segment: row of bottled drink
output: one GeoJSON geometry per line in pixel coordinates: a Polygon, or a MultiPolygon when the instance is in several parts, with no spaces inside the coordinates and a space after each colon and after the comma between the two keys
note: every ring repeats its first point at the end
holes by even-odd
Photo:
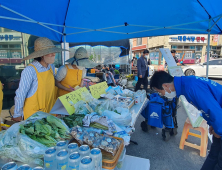
{"type": "Polygon", "coordinates": [[[28,165],[26,164],[18,167],[16,163],[14,162],[10,162],[4,165],[1,170],[102,170],[102,154],[100,149],[96,148],[95,148],[91,150],[90,149],[88,145],[81,145],[79,148],[77,143],[72,143],[68,145],[65,141],[61,141],[57,143],[56,147],[52,147],[46,150],[44,156],[44,168],[40,167],[37,167],[33,169],[28,165]]]}
{"type": "Polygon", "coordinates": [[[14,162],[10,162],[2,166],[1,170],[44,170],[44,168],[42,167],[36,167],[32,169],[28,164],[26,164],[19,166],[14,162]]]}
{"type": "Polygon", "coordinates": [[[74,170],[72,169],[79,170],[102,170],[102,154],[100,149],[96,148],[95,148],[91,150],[90,149],[88,145],[81,145],[79,148],[77,143],[72,143],[67,146],[67,143],[64,141],[62,141],[57,143],[56,147],[49,148],[45,153],[44,158],[44,164],[45,170],[74,170]]]}

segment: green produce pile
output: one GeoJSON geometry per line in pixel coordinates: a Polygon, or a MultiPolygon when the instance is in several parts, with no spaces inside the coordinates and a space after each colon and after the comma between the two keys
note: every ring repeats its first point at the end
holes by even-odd
{"type": "Polygon", "coordinates": [[[104,130],[108,130],[108,127],[105,126],[101,124],[94,122],[92,123],[90,123],[90,127],[91,127],[104,130]]]}
{"type": "Polygon", "coordinates": [[[32,139],[48,147],[55,146],[57,142],[58,141],[63,140],[67,140],[71,138],[71,137],[69,134],[69,132],[59,119],[55,118],[55,117],[51,115],[46,118],[45,118],[35,121],[35,123],[30,123],[23,125],[21,123],[20,127],[19,132],[28,136],[32,139]]]}
{"type": "Polygon", "coordinates": [[[67,116],[63,118],[64,121],[69,128],[70,128],[74,127],[78,125],[78,126],[82,126],[82,121],[85,116],[84,114],[72,114],[74,115],[67,116]]]}

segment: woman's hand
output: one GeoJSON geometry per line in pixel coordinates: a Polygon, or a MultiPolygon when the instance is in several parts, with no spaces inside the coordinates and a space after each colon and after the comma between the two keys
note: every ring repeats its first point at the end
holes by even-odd
{"type": "Polygon", "coordinates": [[[11,120],[18,122],[20,122],[22,120],[22,116],[15,118],[11,118],[11,120]]]}

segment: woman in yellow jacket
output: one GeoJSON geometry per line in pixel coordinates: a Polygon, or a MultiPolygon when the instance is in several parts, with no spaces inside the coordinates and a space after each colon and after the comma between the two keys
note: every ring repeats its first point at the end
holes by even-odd
{"type": "Polygon", "coordinates": [[[84,47],[81,47],[77,49],[73,58],[71,58],[65,62],[71,63],[60,67],[57,73],[56,78],[56,85],[59,89],[58,90],[58,95],[59,97],[68,93],[72,91],[77,86],[81,86],[83,78],[86,76],[86,68],[92,68],[96,66],[97,64],[92,62],[88,57],[87,52],[84,47]]]}
{"type": "Polygon", "coordinates": [[[55,102],[56,97],[55,76],[55,68],[53,64],[55,59],[55,54],[64,50],[58,48],[53,44],[51,40],[42,37],[35,40],[34,47],[35,52],[31,54],[23,59],[24,60],[34,59],[34,61],[25,68],[22,73],[19,85],[19,87],[16,92],[15,101],[15,106],[14,115],[12,120],[17,121],[21,121],[23,117],[26,119],[38,111],[41,111],[49,113],[55,102]]]}

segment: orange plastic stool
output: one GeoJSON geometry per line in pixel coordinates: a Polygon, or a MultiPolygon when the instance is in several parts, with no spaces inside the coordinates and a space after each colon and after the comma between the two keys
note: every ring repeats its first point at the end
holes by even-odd
{"type": "Polygon", "coordinates": [[[200,126],[196,128],[192,127],[192,125],[189,120],[189,118],[187,118],[185,123],[184,126],[180,142],[180,144],[179,148],[183,150],[184,149],[184,145],[200,150],[200,156],[202,157],[206,157],[207,150],[208,138],[208,128],[207,123],[204,119],[200,126]],[[201,143],[199,147],[199,145],[196,145],[186,141],[186,140],[188,137],[188,135],[190,135],[201,139],[201,143]],[[191,129],[202,132],[201,133],[201,135],[200,135],[193,133],[189,132],[190,128],[191,129]]]}
{"type": "Polygon", "coordinates": [[[95,73],[95,69],[91,69],[91,73],[95,73]]]}

